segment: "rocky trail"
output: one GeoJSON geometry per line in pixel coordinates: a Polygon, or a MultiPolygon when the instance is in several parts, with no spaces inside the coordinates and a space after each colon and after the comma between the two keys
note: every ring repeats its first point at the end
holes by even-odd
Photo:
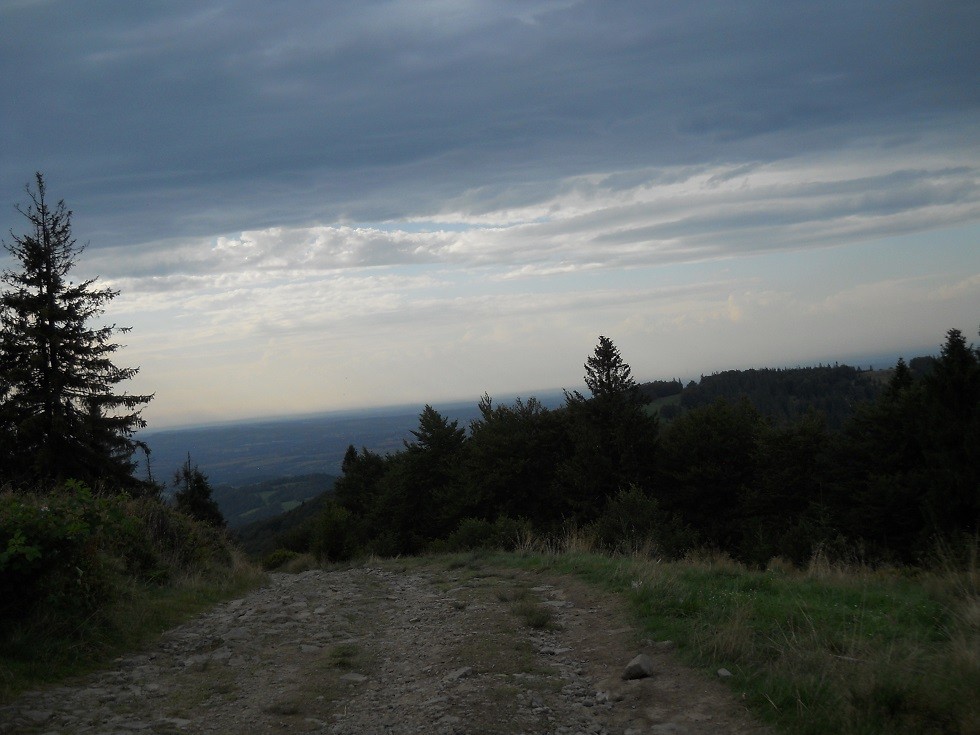
{"type": "Polygon", "coordinates": [[[363,734],[368,733],[542,733],[677,734],[765,732],[741,708],[728,687],[679,665],[667,644],[641,640],[615,603],[573,579],[475,566],[402,568],[390,565],[271,575],[269,585],[218,607],[167,633],[154,648],[115,660],[111,668],[59,687],[28,693],[0,711],[0,733],[82,734],[303,733],[363,734]],[[645,654],[650,677],[623,679],[625,667],[638,654],[645,654]]]}

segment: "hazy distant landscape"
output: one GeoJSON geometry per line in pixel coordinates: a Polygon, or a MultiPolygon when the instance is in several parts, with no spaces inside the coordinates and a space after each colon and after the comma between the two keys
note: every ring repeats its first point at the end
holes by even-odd
{"type": "MultiPolygon", "coordinates": [[[[150,432],[141,437],[151,447],[151,468],[155,479],[167,483],[174,470],[190,456],[215,485],[239,485],[257,483],[280,477],[318,473],[339,474],[344,451],[350,443],[381,452],[398,449],[417,419],[417,411],[393,409],[390,414],[371,411],[215,425],[150,432]]],[[[140,472],[145,473],[145,461],[141,460],[140,472]]]]}
{"type": "MultiPolygon", "coordinates": [[[[140,437],[151,448],[151,468],[155,480],[168,483],[173,473],[189,454],[214,485],[248,485],[284,477],[320,473],[339,475],[345,450],[351,445],[383,454],[400,450],[416,426],[422,406],[398,406],[328,413],[320,415],[241,422],[143,432],[140,437]]],[[[476,397],[473,401],[435,405],[442,413],[464,425],[479,415],[476,397]]],[[[536,397],[549,407],[561,405],[561,391],[540,392],[536,397]]],[[[140,457],[139,475],[145,477],[145,461],[140,457]]]]}

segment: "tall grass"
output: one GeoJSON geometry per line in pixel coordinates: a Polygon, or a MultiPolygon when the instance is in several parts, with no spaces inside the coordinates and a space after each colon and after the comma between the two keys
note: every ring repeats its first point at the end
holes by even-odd
{"type": "Polygon", "coordinates": [[[223,600],[240,594],[260,584],[264,577],[260,570],[239,554],[235,554],[231,566],[225,569],[188,573],[162,586],[131,581],[119,590],[114,601],[89,617],[78,620],[72,629],[65,629],[63,620],[54,620],[43,614],[10,626],[5,630],[0,651],[0,704],[9,701],[20,692],[100,668],[119,655],[149,645],[168,629],[223,600]]]}
{"type": "Polygon", "coordinates": [[[954,563],[948,558],[931,569],[877,569],[833,563],[818,556],[803,570],[776,559],[766,570],[750,569],[727,558],[704,554],[669,563],[642,555],[604,556],[589,549],[588,538],[575,530],[563,540],[545,539],[515,554],[499,557],[508,564],[578,575],[599,587],[626,597],[645,632],[655,639],[674,641],[685,660],[710,674],[723,666],[732,672],[731,686],[761,718],[790,733],[980,733],[980,588],[976,544],[954,563]]]}
{"type": "Polygon", "coordinates": [[[132,499],[120,496],[96,496],[79,484],[44,492],[0,494],[0,590],[4,592],[0,613],[0,701],[7,701],[19,691],[97,667],[122,652],[146,644],[166,628],[224,598],[257,585],[263,574],[232,546],[224,532],[190,519],[153,498],[132,499]]]}

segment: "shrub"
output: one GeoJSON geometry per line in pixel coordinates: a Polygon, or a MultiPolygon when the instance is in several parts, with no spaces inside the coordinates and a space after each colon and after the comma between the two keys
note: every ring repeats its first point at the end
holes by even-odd
{"type": "MultiPolygon", "coordinates": [[[[445,546],[447,551],[464,551],[478,548],[512,550],[516,547],[522,535],[529,532],[531,526],[525,519],[517,519],[501,516],[492,523],[483,519],[471,518],[462,519],[454,532],[446,539],[445,546]]],[[[435,551],[435,547],[430,544],[430,550],[435,551]]]]}
{"type": "Polygon", "coordinates": [[[177,574],[206,567],[227,565],[231,563],[231,552],[226,535],[221,529],[199,522],[154,498],[127,499],[125,506],[128,522],[124,529],[127,535],[119,541],[117,551],[126,561],[127,569],[133,576],[141,580],[163,582],[177,574]]]}
{"type": "Polygon", "coordinates": [[[263,568],[271,571],[279,568],[288,562],[300,556],[298,552],[288,549],[278,548],[264,558],[262,562],[263,568]]]}
{"type": "Polygon", "coordinates": [[[223,532],[192,520],[152,497],[96,496],[81,483],[70,481],[50,492],[5,492],[0,495],[0,623],[24,620],[43,613],[67,626],[107,605],[128,579],[144,582],[163,583],[179,574],[232,564],[232,551],[223,532]]]}
{"type": "Polygon", "coordinates": [[[601,545],[608,550],[632,552],[643,548],[654,549],[658,552],[673,557],[680,556],[692,543],[692,534],[676,516],[667,513],[660,508],[656,499],[648,495],[638,487],[630,485],[608,501],[602,513],[595,522],[594,529],[601,545]]]}
{"type": "Polygon", "coordinates": [[[123,515],[117,503],[107,498],[97,498],[83,485],[71,482],[58,492],[44,494],[8,492],[0,495],[0,620],[16,620],[32,615],[40,608],[64,613],[68,615],[89,613],[112,597],[112,577],[116,572],[116,565],[108,549],[123,527],[123,515]]]}
{"type": "Polygon", "coordinates": [[[494,527],[489,521],[475,518],[465,518],[460,521],[455,531],[451,533],[447,539],[446,544],[450,551],[462,551],[480,548],[487,548],[492,545],[494,533],[494,527]]]}
{"type": "Polygon", "coordinates": [[[497,548],[509,551],[517,549],[525,538],[531,535],[532,531],[531,523],[525,518],[516,519],[506,516],[499,516],[493,524],[494,544],[497,548]]]}

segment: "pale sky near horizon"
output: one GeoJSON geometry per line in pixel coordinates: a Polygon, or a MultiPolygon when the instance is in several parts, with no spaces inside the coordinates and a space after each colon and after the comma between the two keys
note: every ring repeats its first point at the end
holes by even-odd
{"type": "Polygon", "coordinates": [[[157,394],[145,412],[150,428],[367,406],[472,399],[581,385],[584,362],[602,333],[613,339],[639,380],[690,378],[725,369],[860,361],[874,355],[934,353],[954,326],[976,343],[980,305],[980,2],[957,2],[581,2],[570,0],[403,0],[348,3],[182,0],[160,3],[0,0],[0,234],[24,231],[15,209],[36,169],[45,173],[49,194],[74,210],[74,234],[88,245],[76,272],[121,290],[104,320],[132,327],[115,362],[142,368],[130,390],[157,394]]]}

